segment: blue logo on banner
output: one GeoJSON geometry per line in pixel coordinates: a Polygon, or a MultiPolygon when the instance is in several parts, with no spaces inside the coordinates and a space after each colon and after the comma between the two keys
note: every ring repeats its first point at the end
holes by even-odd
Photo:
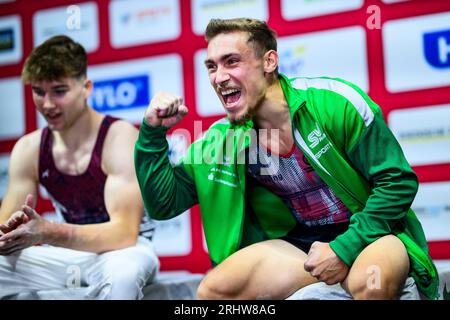
{"type": "Polygon", "coordinates": [[[3,51],[9,51],[14,48],[14,30],[10,28],[6,29],[0,29],[0,52],[3,51]]]}
{"type": "Polygon", "coordinates": [[[450,67],[450,30],[436,32],[424,33],[423,37],[424,45],[424,52],[426,60],[433,67],[441,69],[450,67]]]}
{"type": "Polygon", "coordinates": [[[150,100],[150,90],[149,86],[150,80],[150,75],[139,75],[141,76],[136,76],[99,81],[94,81],[94,89],[89,101],[90,105],[96,110],[100,112],[104,112],[127,109],[142,107],[146,107],[150,100]]]}

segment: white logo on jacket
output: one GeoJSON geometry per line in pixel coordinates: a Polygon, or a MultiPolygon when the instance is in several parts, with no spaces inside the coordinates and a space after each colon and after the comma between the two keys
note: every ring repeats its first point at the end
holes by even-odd
{"type": "Polygon", "coordinates": [[[326,135],[322,132],[317,124],[316,125],[316,129],[313,130],[308,136],[308,140],[311,144],[311,148],[315,148],[320,142],[326,138],[326,135]]]}

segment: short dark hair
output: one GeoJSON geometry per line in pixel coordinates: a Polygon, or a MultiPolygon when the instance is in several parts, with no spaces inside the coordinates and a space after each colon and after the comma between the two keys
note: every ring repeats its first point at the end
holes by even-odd
{"type": "Polygon", "coordinates": [[[67,36],[63,35],[58,35],[48,39],[40,45],[34,48],[29,56],[26,60],[22,72],[22,78],[25,83],[44,81],[53,81],[68,77],[81,79],[87,77],[87,55],[84,47],[67,36]]]}
{"type": "Polygon", "coordinates": [[[256,57],[262,57],[268,50],[277,50],[276,32],[269,27],[266,22],[260,20],[247,18],[236,18],[234,19],[211,19],[207,26],[205,33],[205,40],[208,42],[216,36],[220,34],[242,31],[243,32],[247,32],[249,36],[247,41],[253,46],[256,57]]]}

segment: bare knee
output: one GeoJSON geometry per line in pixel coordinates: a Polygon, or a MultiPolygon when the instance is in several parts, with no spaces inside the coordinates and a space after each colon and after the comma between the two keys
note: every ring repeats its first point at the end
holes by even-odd
{"type": "Polygon", "coordinates": [[[197,298],[201,300],[209,300],[222,299],[226,300],[231,299],[238,299],[240,292],[241,284],[237,283],[236,279],[226,276],[219,272],[211,271],[201,282],[197,290],[197,298]]]}
{"type": "Polygon", "coordinates": [[[354,299],[375,299],[379,300],[386,299],[398,299],[405,284],[409,269],[409,258],[403,243],[396,237],[392,235],[388,235],[379,239],[370,245],[362,252],[353,265],[345,282],[348,290],[354,299]]]}
{"type": "Polygon", "coordinates": [[[197,299],[203,300],[220,299],[220,296],[224,293],[220,291],[220,286],[218,286],[215,282],[208,280],[205,277],[200,283],[198,288],[197,291],[197,299]]]}
{"type": "Polygon", "coordinates": [[[378,282],[373,282],[369,279],[365,280],[367,281],[362,281],[357,285],[350,288],[350,293],[355,300],[389,300],[398,299],[400,295],[402,289],[404,285],[404,282],[398,283],[398,281],[390,281],[386,279],[383,279],[378,282]]]}

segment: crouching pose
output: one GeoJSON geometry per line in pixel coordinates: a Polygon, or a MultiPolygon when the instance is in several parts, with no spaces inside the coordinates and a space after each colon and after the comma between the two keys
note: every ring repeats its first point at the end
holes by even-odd
{"type": "Polygon", "coordinates": [[[436,270],[428,254],[428,248],[420,222],[410,207],[417,190],[417,177],[407,162],[398,143],[384,121],[380,108],[358,87],[342,79],[326,78],[288,78],[278,72],[278,58],[275,34],[264,22],[250,19],[210,20],[205,33],[208,44],[205,64],[211,84],[225,110],[227,117],[213,124],[202,138],[191,145],[185,158],[173,168],[167,158],[166,130],[180,121],[188,111],[181,97],[168,93],[156,94],[146,111],[135,149],[135,166],[146,208],[154,219],[168,219],[181,213],[196,203],[200,204],[203,225],[209,252],[214,266],[201,283],[198,292],[199,299],[284,299],[302,287],[320,281],[330,284],[340,283],[355,299],[394,299],[398,297],[409,274],[414,278],[420,291],[428,298],[436,298],[438,286],[436,270]]]}

